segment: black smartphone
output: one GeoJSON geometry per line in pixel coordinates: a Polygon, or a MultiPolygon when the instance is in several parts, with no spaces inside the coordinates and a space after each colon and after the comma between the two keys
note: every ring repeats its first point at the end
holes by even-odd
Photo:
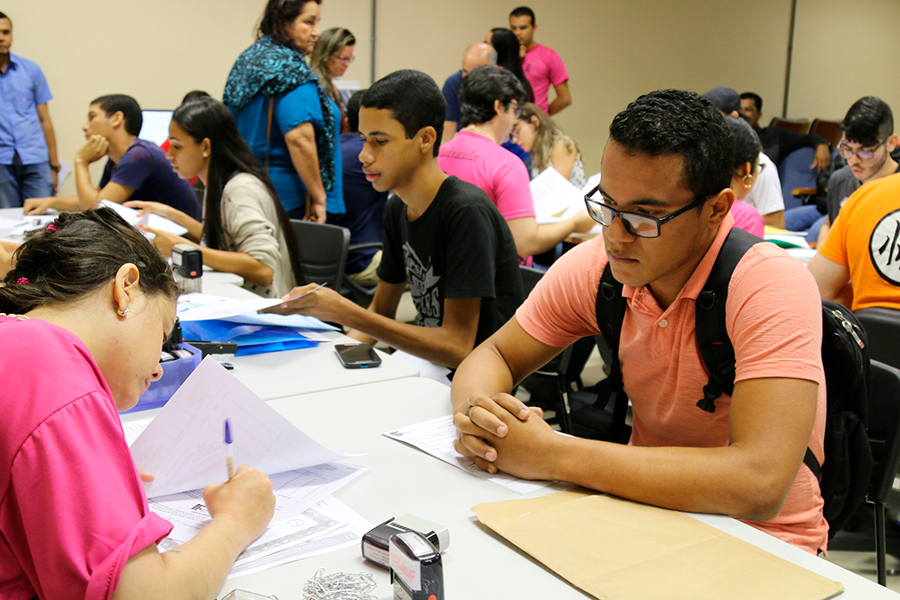
{"type": "Polygon", "coordinates": [[[357,344],[341,344],[335,345],[335,349],[340,360],[344,367],[350,369],[378,367],[382,361],[375,351],[372,345],[365,343],[357,344]]]}

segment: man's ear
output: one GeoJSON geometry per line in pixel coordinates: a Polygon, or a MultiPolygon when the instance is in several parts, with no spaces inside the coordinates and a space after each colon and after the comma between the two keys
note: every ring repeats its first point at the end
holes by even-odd
{"type": "Polygon", "coordinates": [[[437,141],[437,133],[434,127],[430,126],[426,126],[419,131],[417,135],[421,136],[420,147],[420,152],[424,154],[428,154],[430,157],[433,153],[433,148],[437,141]]]}
{"type": "Polygon", "coordinates": [[[730,188],[726,188],[708,200],[707,205],[712,210],[709,212],[708,223],[710,229],[718,228],[729,212],[734,201],[734,193],[730,188]]]}
{"type": "Polygon", "coordinates": [[[110,123],[113,128],[120,127],[124,127],[124,123],[125,119],[124,117],[124,113],[120,111],[116,111],[110,118],[110,123]]]}
{"type": "Polygon", "coordinates": [[[499,116],[505,112],[505,108],[502,102],[498,99],[494,101],[494,104],[495,116],[499,116]]]}
{"type": "Polygon", "coordinates": [[[890,153],[894,151],[900,143],[900,139],[896,133],[890,136],[887,141],[886,146],[888,153],[890,153]]]}

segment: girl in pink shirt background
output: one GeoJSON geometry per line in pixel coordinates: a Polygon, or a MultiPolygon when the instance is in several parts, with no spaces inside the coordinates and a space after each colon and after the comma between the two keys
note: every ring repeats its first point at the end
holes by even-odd
{"type": "Polygon", "coordinates": [[[0,377],[4,381],[0,425],[0,599],[19,600],[37,598],[88,598],[183,597],[214,598],[237,555],[263,531],[274,511],[270,480],[265,475],[244,465],[229,483],[207,486],[203,494],[213,521],[196,537],[173,552],[160,554],[155,544],[171,531],[170,523],[150,512],[138,472],[125,441],[117,411],[133,407],[142,393],[163,373],[158,362],[162,344],[174,325],[176,289],[168,264],[145,237],[108,208],[78,213],[63,213],[47,229],[31,237],[14,253],[14,265],[0,288],[0,377]]]}
{"type": "Polygon", "coordinates": [[[726,116],[725,120],[731,132],[734,144],[734,159],[733,164],[734,170],[730,187],[734,191],[735,199],[731,209],[731,213],[735,222],[734,226],[760,237],[764,236],[764,219],[756,208],[744,202],[756,183],[760,170],[759,155],[761,151],[760,143],[757,135],[745,120],[730,116],[726,116]]]}

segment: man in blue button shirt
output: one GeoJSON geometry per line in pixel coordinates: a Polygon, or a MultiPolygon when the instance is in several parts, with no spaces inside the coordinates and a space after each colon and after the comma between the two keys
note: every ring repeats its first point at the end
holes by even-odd
{"type": "Polygon", "coordinates": [[[44,75],[36,63],[12,54],[10,50],[13,40],[11,19],[0,11],[0,208],[21,207],[25,198],[39,196],[49,196],[56,191],[59,167],[55,136],[47,104],[52,97],[44,75]]]}

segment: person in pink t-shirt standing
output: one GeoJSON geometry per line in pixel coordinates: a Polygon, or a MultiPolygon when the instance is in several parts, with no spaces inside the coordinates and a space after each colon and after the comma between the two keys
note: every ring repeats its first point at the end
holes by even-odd
{"type": "Polygon", "coordinates": [[[537,26],[534,12],[530,7],[522,6],[511,11],[509,19],[510,28],[519,40],[522,56],[523,70],[533,89],[535,98],[534,102],[549,115],[555,115],[573,103],[568,84],[569,77],[565,65],[557,52],[534,41],[534,36],[537,26]],[[549,103],[548,92],[552,85],[557,97],[549,103]]]}
{"type": "Polygon", "coordinates": [[[725,301],[726,331],[735,351],[734,393],[716,398],[714,408],[697,405],[710,378],[698,350],[695,322],[697,302],[731,227],[733,143],[724,119],[710,101],[688,91],[660,90],[638,98],[614,118],[601,163],[602,181],[585,197],[594,217],[604,228],[602,236],[577,246],[554,264],[510,321],[470,354],[455,373],[451,396],[457,433],[456,449],[491,473],[502,471],[522,478],[566,481],[620,497],[675,510],[721,514],[737,518],[813,554],[826,547],[828,530],[818,480],[802,460],[808,447],[822,465],[826,399],[821,355],[822,333],[821,303],[814,279],[804,266],[773,244],[759,241],[742,256],[731,276],[725,301]],[[557,435],[535,410],[510,395],[510,389],[577,339],[600,333],[596,308],[602,274],[606,269],[621,286],[625,306],[618,351],[624,388],[633,406],[633,427],[629,445],[557,435]]]}

